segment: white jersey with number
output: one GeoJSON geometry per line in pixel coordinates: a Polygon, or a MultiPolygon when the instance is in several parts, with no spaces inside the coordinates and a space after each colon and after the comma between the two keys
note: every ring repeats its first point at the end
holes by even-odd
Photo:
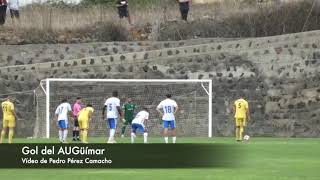
{"type": "Polygon", "coordinates": [[[119,99],[115,97],[110,97],[112,98],[108,98],[105,103],[107,114],[107,119],[112,118],[118,118],[119,114],[118,109],[117,111],[117,106],[121,107],[120,106],[120,99],[119,99]]]}
{"type": "Polygon", "coordinates": [[[132,123],[133,124],[139,124],[144,126],[144,121],[149,119],[149,114],[148,112],[143,110],[144,111],[140,111],[133,120],[132,123]]]}
{"type": "Polygon", "coordinates": [[[169,121],[175,120],[175,118],[174,114],[175,108],[179,107],[178,106],[177,104],[174,100],[167,98],[169,99],[166,99],[160,102],[160,103],[157,107],[158,109],[162,109],[164,114],[163,115],[162,120],[169,121]]]}
{"type": "Polygon", "coordinates": [[[61,104],[56,108],[55,114],[58,115],[58,121],[61,120],[66,120],[67,122],[68,118],[68,112],[71,111],[72,111],[71,106],[69,103],[66,102],[61,104]]]}

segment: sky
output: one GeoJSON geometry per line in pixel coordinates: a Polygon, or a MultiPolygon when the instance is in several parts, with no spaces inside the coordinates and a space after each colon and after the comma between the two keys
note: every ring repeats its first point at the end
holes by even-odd
{"type": "MultiPolygon", "coordinates": [[[[23,5],[29,4],[35,2],[44,2],[47,0],[21,0],[19,1],[20,5],[21,6],[25,6],[23,5]]],[[[82,0],[64,0],[65,2],[70,3],[78,3],[82,0]]]]}

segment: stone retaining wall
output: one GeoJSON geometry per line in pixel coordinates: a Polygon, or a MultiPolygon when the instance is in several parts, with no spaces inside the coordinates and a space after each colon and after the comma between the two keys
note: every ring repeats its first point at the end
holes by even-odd
{"type": "MultiPolygon", "coordinates": [[[[319,73],[320,59],[320,41],[319,37],[320,31],[313,31],[304,33],[270,37],[222,42],[203,42],[206,44],[197,44],[177,47],[169,46],[165,48],[143,49],[148,46],[140,46],[141,52],[118,54],[114,53],[106,56],[82,57],[77,59],[55,60],[48,62],[15,66],[0,67],[1,86],[0,87],[1,92],[22,91],[36,88],[41,79],[57,77],[58,78],[101,78],[156,79],[170,78],[187,79],[212,79],[214,95],[213,100],[213,123],[214,135],[223,136],[233,135],[233,120],[230,109],[232,102],[242,92],[249,99],[253,121],[248,126],[249,133],[256,136],[319,137],[320,131],[320,77],[319,73]]],[[[21,129],[34,126],[34,121],[31,114],[25,115],[21,110],[19,124],[24,124],[21,129]]],[[[21,99],[16,109],[29,107],[26,102],[32,103],[33,98],[28,96],[21,99]]],[[[32,135],[32,131],[25,130],[26,134],[20,133],[21,136],[32,135]]]]}

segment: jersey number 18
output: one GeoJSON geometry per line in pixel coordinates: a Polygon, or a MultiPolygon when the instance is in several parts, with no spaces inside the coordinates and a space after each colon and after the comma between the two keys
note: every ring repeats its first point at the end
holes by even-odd
{"type": "Polygon", "coordinates": [[[165,113],[172,113],[172,107],[170,106],[165,106],[165,113]]]}

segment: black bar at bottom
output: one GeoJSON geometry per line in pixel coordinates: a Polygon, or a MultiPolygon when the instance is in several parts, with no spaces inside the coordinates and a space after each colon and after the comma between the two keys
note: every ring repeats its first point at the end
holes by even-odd
{"type": "Polygon", "coordinates": [[[67,145],[61,144],[0,144],[0,168],[191,168],[214,167],[235,167],[244,155],[243,151],[240,146],[220,144],[110,144],[86,144],[88,145],[78,144],[67,145]]]}

